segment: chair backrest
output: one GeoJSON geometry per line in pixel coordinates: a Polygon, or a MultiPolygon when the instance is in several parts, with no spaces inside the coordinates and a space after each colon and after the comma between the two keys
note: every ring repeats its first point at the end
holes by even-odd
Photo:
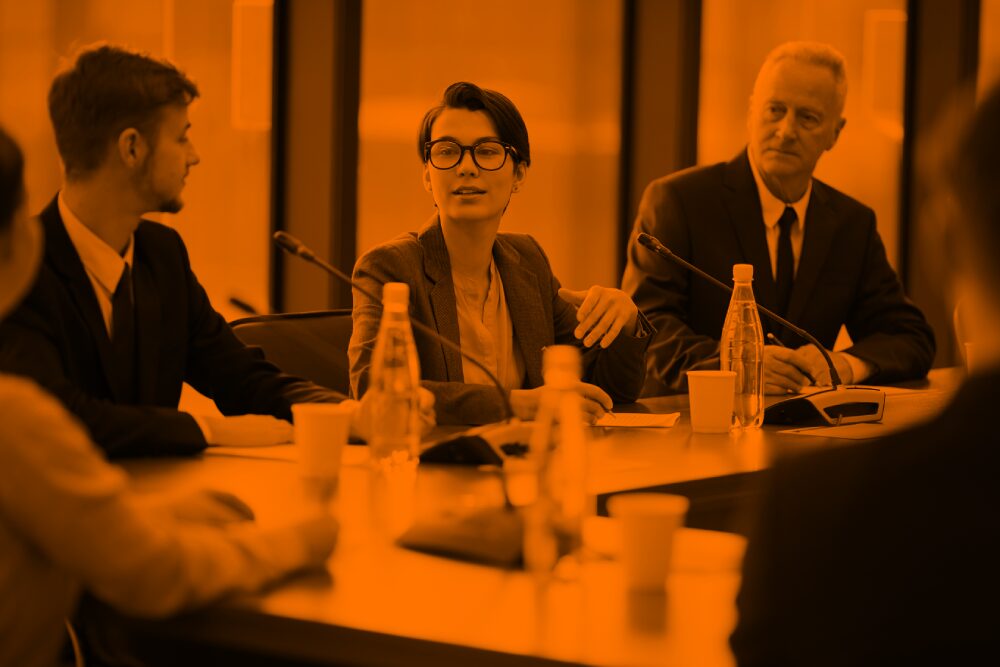
{"type": "Polygon", "coordinates": [[[279,367],[282,371],[308,380],[348,395],[350,391],[349,365],[347,352],[353,326],[351,309],[255,316],[236,320],[231,323],[234,332],[244,344],[262,348],[267,360],[279,367]]]}

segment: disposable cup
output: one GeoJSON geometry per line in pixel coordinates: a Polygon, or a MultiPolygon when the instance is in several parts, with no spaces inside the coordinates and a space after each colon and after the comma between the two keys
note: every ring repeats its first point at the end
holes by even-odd
{"type": "Polygon", "coordinates": [[[627,587],[631,590],[658,591],[665,589],[671,561],[673,543],[676,532],[683,524],[689,504],[687,497],[669,494],[647,493],[627,493],[612,496],[608,502],[609,514],[620,522],[621,544],[620,559],[623,565],[627,587]]]}
{"type": "Polygon", "coordinates": [[[725,433],[729,431],[732,421],[736,373],[733,371],[713,370],[687,371],[690,411],[692,430],[699,433],[725,433]]]}
{"type": "Polygon", "coordinates": [[[307,489],[325,501],[336,492],[340,471],[343,449],[348,439],[354,407],[349,404],[317,403],[299,403],[292,406],[295,442],[298,453],[300,475],[306,481],[307,489]]]}

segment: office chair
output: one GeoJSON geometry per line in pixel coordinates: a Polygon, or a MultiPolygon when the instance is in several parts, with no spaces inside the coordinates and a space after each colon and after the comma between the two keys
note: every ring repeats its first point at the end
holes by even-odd
{"type": "Polygon", "coordinates": [[[234,332],[245,345],[261,347],[268,361],[287,373],[298,376],[347,395],[351,392],[347,351],[353,325],[351,309],[332,310],[255,316],[239,319],[231,323],[234,332]]]}

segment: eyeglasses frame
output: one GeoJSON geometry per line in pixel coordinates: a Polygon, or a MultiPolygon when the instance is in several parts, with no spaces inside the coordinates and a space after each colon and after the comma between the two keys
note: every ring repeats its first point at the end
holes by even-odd
{"type": "Polygon", "coordinates": [[[424,161],[436,169],[443,171],[454,168],[462,162],[466,153],[469,152],[476,167],[486,171],[497,171],[501,169],[505,166],[508,154],[517,162],[519,162],[519,157],[516,149],[512,144],[495,139],[482,139],[470,145],[463,145],[453,139],[445,138],[424,142],[424,161]],[[430,157],[430,152],[433,145],[444,142],[448,142],[454,144],[460,148],[460,154],[458,160],[450,167],[442,168],[433,164],[430,157]],[[504,161],[497,167],[492,169],[480,165],[476,157],[475,148],[486,143],[496,143],[501,145],[504,149],[504,161]]]}

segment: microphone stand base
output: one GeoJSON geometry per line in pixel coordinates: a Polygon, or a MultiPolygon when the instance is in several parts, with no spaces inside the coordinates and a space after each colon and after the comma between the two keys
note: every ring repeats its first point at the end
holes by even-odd
{"type": "Polygon", "coordinates": [[[767,407],[764,414],[764,424],[771,424],[803,426],[831,426],[882,421],[885,405],[885,393],[876,387],[841,386],[781,400],[767,407]]]}
{"type": "Polygon", "coordinates": [[[527,450],[527,445],[531,434],[532,424],[514,420],[485,425],[469,429],[437,440],[424,446],[420,458],[422,463],[467,465],[472,466],[489,465],[502,466],[508,456],[523,456],[527,450]]]}

